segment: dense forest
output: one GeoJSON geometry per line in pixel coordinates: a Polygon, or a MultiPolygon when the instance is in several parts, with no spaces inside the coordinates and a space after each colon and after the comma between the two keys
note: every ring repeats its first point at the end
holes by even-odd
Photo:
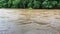
{"type": "Polygon", "coordinates": [[[36,9],[49,8],[60,8],[60,0],[0,0],[0,8],[31,8],[36,9]]]}

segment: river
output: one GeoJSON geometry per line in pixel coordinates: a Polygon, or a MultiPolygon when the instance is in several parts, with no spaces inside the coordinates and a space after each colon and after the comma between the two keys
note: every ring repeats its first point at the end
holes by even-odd
{"type": "Polygon", "coordinates": [[[60,10],[53,9],[53,10],[39,9],[35,9],[31,10],[27,9],[0,9],[0,34],[60,34],[60,10]]]}

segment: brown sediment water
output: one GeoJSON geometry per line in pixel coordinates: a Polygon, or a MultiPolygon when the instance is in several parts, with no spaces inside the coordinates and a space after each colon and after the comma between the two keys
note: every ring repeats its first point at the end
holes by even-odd
{"type": "Polygon", "coordinates": [[[31,10],[25,9],[0,9],[0,34],[60,34],[60,10],[56,10],[55,8],[55,10],[51,10],[41,9],[35,9],[31,10]]]}

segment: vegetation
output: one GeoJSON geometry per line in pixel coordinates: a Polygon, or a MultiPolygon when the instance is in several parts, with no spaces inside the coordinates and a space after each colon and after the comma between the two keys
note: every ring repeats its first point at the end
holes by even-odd
{"type": "Polygon", "coordinates": [[[60,8],[60,0],[0,0],[0,8],[31,8],[36,9],[49,8],[60,8]]]}

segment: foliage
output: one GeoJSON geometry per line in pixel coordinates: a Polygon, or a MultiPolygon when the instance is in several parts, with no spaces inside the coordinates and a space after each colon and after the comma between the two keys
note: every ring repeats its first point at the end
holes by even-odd
{"type": "Polygon", "coordinates": [[[57,1],[44,1],[42,4],[42,8],[51,8],[55,7],[55,6],[57,3],[57,1]]]}
{"type": "Polygon", "coordinates": [[[40,2],[38,1],[34,1],[33,4],[33,8],[40,8],[40,2]]]}
{"type": "Polygon", "coordinates": [[[60,8],[60,0],[0,0],[0,8],[31,8],[35,9],[48,8],[60,8]]]}

